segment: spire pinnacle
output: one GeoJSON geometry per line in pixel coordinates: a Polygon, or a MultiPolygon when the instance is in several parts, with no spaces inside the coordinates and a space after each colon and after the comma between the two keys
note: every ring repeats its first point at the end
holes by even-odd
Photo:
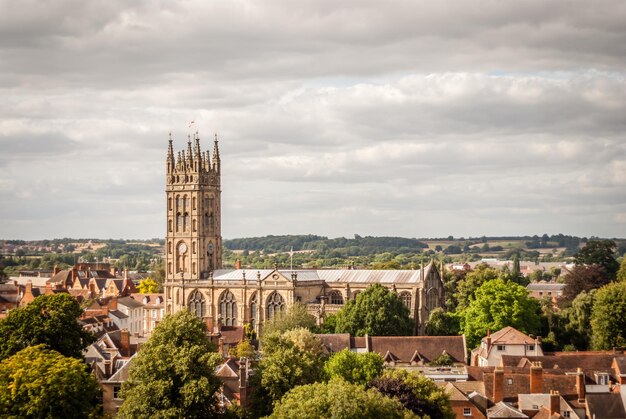
{"type": "Polygon", "coordinates": [[[220,160],[218,144],[218,140],[217,133],[215,133],[214,147],[213,154],[213,165],[212,163],[213,168],[217,174],[220,174],[220,169],[221,171],[220,164],[220,160]]]}

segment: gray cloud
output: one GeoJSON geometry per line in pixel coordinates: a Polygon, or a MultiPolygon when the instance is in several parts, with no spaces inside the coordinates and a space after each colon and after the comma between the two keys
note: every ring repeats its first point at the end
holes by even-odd
{"type": "Polygon", "coordinates": [[[331,236],[361,234],[424,236],[557,233],[626,236],[626,76],[626,6],[620,1],[483,3],[393,1],[303,2],[274,1],[206,2],[55,2],[27,1],[16,4],[0,0],[0,179],[0,237],[151,237],[164,235],[163,193],[164,161],[168,132],[172,132],[178,148],[184,148],[190,119],[194,119],[206,148],[218,131],[223,161],[223,230],[226,237],[289,233],[317,233],[331,236]]]}

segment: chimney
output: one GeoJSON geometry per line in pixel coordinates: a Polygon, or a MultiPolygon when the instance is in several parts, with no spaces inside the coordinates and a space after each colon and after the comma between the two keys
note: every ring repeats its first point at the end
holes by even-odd
{"type": "Polygon", "coordinates": [[[556,415],[554,414],[560,415],[560,395],[558,391],[554,390],[553,389],[550,393],[550,398],[549,405],[550,415],[556,415]]]}
{"type": "Polygon", "coordinates": [[[542,366],[541,362],[532,362],[530,369],[530,393],[534,394],[543,393],[543,389],[542,382],[543,381],[542,366]]]}
{"type": "Polygon", "coordinates": [[[235,269],[240,270],[241,268],[241,263],[240,259],[237,259],[235,263],[235,269]]]}
{"type": "Polygon", "coordinates": [[[130,333],[128,329],[122,329],[120,335],[120,347],[121,345],[120,351],[122,355],[122,356],[129,357],[130,355],[130,333]]]}
{"type": "Polygon", "coordinates": [[[48,280],[45,285],[45,295],[51,295],[53,294],[52,290],[52,286],[50,282],[48,280]]]}
{"type": "Polygon", "coordinates": [[[110,269],[110,273],[114,278],[116,275],[116,271],[115,266],[111,266],[110,269]]]}
{"type": "Polygon", "coordinates": [[[486,340],[485,338],[486,344],[487,353],[489,352],[491,348],[491,343],[492,343],[491,339],[490,330],[488,327],[487,335],[486,340]]]}
{"type": "Polygon", "coordinates": [[[493,400],[494,404],[499,402],[503,400],[504,396],[504,369],[501,367],[497,367],[494,369],[493,384],[493,400]]]}
{"type": "Polygon", "coordinates": [[[577,390],[578,400],[579,403],[583,403],[585,400],[585,376],[581,368],[577,368],[576,386],[577,390]]]}
{"type": "Polygon", "coordinates": [[[25,291],[24,295],[28,294],[32,296],[32,281],[30,280],[28,280],[25,287],[25,291]]]}
{"type": "Polygon", "coordinates": [[[53,272],[53,276],[54,276],[59,273],[60,270],[59,269],[58,265],[54,265],[53,272]]]}
{"type": "Polygon", "coordinates": [[[248,404],[248,396],[247,392],[248,388],[247,371],[247,358],[244,357],[239,360],[240,364],[239,369],[239,383],[240,405],[241,407],[246,408],[248,404]]]}
{"type": "Polygon", "coordinates": [[[108,306],[111,311],[113,311],[117,310],[117,299],[116,297],[112,297],[109,301],[108,306]]]}

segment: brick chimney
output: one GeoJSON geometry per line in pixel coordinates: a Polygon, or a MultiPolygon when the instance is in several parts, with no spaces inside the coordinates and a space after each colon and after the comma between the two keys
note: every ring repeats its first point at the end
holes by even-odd
{"type": "Polygon", "coordinates": [[[241,262],[238,258],[235,263],[235,269],[240,270],[241,268],[241,262]]]}
{"type": "Polygon", "coordinates": [[[539,393],[543,393],[543,371],[541,362],[532,362],[530,369],[530,392],[535,394],[539,393]]]}
{"type": "Polygon", "coordinates": [[[488,327],[487,336],[485,340],[486,342],[486,347],[487,353],[490,351],[492,342],[490,333],[490,329],[488,327]]]}
{"type": "Polygon", "coordinates": [[[120,335],[120,347],[121,345],[120,351],[122,355],[122,356],[129,357],[130,355],[130,333],[128,329],[122,329],[120,335]]]}
{"type": "Polygon", "coordinates": [[[59,273],[60,270],[59,269],[58,265],[54,265],[53,272],[53,276],[59,273]]]}
{"type": "Polygon", "coordinates": [[[112,297],[109,301],[108,306],[111,311],[113,311],[117,310],[117,299],[116,297],[112,297]]]}
{"type": "Polygon", "coordinates": [[[555,414],[560,415],[560,395],[558,391],[554,390],[550,392],[550,398],[549,405],[550,415],[554,415],[555,414]]]}
{"type": "Polygon", "coordinates": [[[504,369],[501,367],[497,367],[494,369],[493,384],[493,403],[497,403],[503,400],[504,396],[504,369]]]}
{"type": "Polygon", "coordinates": [[[579,403],[583,403],[585,400],[585,376],[581,368],[577,368],[576,384],[578,400],[579,403]]]}
{"type": "Polygon", "coordinates": [[[116,275],[116,271],[115,266],[111,266],[110,268],[110,272],[111,276],[115,277],[116,275]]]}
{"type": "Polygon", "coordinates": [[[218,353],[221,353],[219,354],[224,355],[224,338],[220,337],[218,340],[218,353]]]}

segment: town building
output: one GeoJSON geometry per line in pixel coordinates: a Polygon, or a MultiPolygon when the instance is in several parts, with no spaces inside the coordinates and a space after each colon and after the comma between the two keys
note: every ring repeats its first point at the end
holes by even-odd
{"type": "Polygon", "coordinates": [[[512,327],[508,326],[491,335],[489,330],[487,336],[482,339],[480,346],[472,351],[471,361],[471,365],[476,366],[495,366],[500,365],[502,356],[506,355],[535,356],[543,356],[540,337],[532,337],[525,334],[512,327]]]}
{"type": "Polygon", "coordinates": [[[304,303],[321,325],[327,315],[338,311],[343,305],[372,284],[380,284],[395,292],[409,309],[415,323],[414,334],[421,334],[430,311],[444,305],[444,290],[440,268],[433,263],[416,270],[314,270],[268,269],[262,270],[222,269],[221,204],[221,161],[216,136],[212,154],[201,150],[199,137],[196,132],[193,145],[190,137],[186,150],[174,154],[173,144],[170,137],[166,160],[166,280],[164,286],[166,315],[187,308],[205,321],[210,331],[216,331],[222,326],[244,326],[250,324],[256,331],[266,321],[296,302],[304,303]]]}

